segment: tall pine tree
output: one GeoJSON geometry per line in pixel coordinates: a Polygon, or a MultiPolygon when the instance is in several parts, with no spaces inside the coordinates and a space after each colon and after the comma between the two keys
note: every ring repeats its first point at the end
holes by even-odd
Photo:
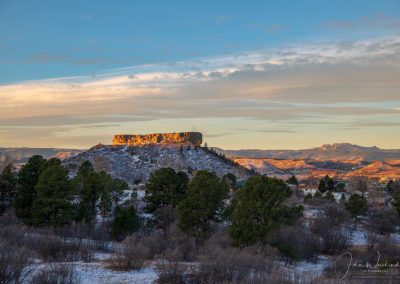
{"type": "Polygon", "coordinates": [[[68,172],[62,165],[60,160],[53,158],[48,161],[47,168],[41,173],[35,188],[37,195],[32,204],[32,220],[34,225],[39,226],[49,226],[58,227],[69,223],[73,217],[72,194],[70,183],[68,179],[68,172]]]}
{"type": "Polygon", "coordinates": [[[17,176],[15,170],[15,169],[12,164],[8,164],[3,170],[0,175],[0,214],[3,213],[6,208],[10,206],[14,197],[16,189],[17,180],[17,176]]]}
{"type": "Polygon", "coordinates": [[[33,201],[36,197],[36,193],[35,186],[38,180],[41,173],[43,172],[47,165],[47,161],[40,155],[36,155],[31,157],[25,165],[24,164],[18,174],[18,180],[14,202],[14,206],[16,215],[20,218],[26,223],[30,223],[32,216],[31,212],[33,201]]]}

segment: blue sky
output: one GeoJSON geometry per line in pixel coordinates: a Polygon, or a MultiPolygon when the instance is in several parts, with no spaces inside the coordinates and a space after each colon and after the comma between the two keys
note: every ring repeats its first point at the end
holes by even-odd
{"type": "Polygon", "coordinates": [[[0,60],[0,83],[55,77],[91,74],[106,69],[135,65],[183,60],[249,51],[302,42],[330,40],[349,40],[392,33],[393,29],[381,27],[368,27],[369,22],[378,21],[380,16],[398,18],[400,14],[400,1],[150,1],[13,1],[1,0],[0,5],[1,47],[0,60]],[[352,23],[362,22],[359,27],[352,23]]]}
{"type": "Polygon", "coordinates": [[[0,0],[0,146],[21,146],[88,147],[98,142],[109,143],[113,133],[123,133],[196,130],[204,132],[208,144],[228,148],[305,148],[326,143],[345,142],[400,149],[400,92],[400,1],[17,1],[0,0]],[[31,138],[27,146],[26,134],[31,138]]]}

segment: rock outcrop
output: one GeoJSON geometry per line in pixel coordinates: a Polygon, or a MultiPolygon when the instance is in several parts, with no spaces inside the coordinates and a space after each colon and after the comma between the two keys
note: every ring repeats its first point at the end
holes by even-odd
{"type": "Polygon", "coordinates": [[[202,134],[199,132],[181,132],[179,133],[159,133],[140,135],[128,135],[124,134],[118,135],[114,135],[112,142],[112,145],[126,145],[131,146],[135,145],[152,144],[191,144],[199,147],[202,143],[202,134]]]}

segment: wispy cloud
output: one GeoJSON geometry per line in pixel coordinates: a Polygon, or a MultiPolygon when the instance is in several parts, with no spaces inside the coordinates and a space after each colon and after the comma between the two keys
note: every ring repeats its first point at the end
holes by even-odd
{"type": "Polygon", "coordinates": [[[373,15],[360,17],[354,20],[333,20],[325,22],[324,26],[331,29],[346,30],[355,30],[353,29],[368,30],[374,29],[377,30],[383,30],[394,31],[398,32],[400,28],[400,17],[395,17],[391,16],[382,13],[378,13],[373,15]]]}
{"type": "MultiPolygon", "coordinates": [[[[333,121],[337,118],[347,118],[349,124],[338,127],[370,127],[366,124],[353,122],[358,119],[375,117],[376,125],[385,121],[395,127],[398,122],[400,102],[400,37],[392,37],[352,42],[335,42],[308,44],[284,48],[279,48],[187,61],[126,67],[99,72],[96,76],[80,76],[30,81],[0,86],[0,122],[3,127],[12,127],[17,134],[24,127],[40,127],[50,136],[57,137],[57,126],[73,129],[93,127],[93,131],[102,129],[95,125],[117,125],[115,131],[127,123],[142,123],[156,120],[213,118],[221,123],[221,131],[210,132],[210,138],[219,139],[237,133],[232,129],[238,126],[233,124],[222,130],[223,121],[233,119],[242,123],[252,120],[265,121],[265,129],[257,132],[289,134],[297,131],[297,126],[313,125],[314,121],[333,121]],[[386,106],[376,107],[377,102],[390,102],[386,106]],[[294,126],[282,128],[283,121],[294,126]]],[[[43,54],[36,59],[52,61],[64,59],[51,54],[43,54]]],[[[249,128],[255,131],[261,128],[257,125],[249,128]]],[[[71,136],[86,136],[78,133],[71,136]]]]}

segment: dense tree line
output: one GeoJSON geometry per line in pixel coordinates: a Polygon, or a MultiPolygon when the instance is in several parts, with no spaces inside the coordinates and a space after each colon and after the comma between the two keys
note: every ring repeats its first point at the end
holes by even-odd
{"type": "MultiPolygon", "coordinates": [[[[103,171],[96,172],[90,162],[86,161],[82,163],[75,177],[71,179],[68,172],[59,159],[53,158],[46,160],[41,156],[37,155],[31,157],[26,164],[22,166],[18,173],[11,164],[7,165],[0,174],[0,206],[2,214],[8,208],[13,207],[15,213],[25,224],[40,227],[49,227],[57,228],[69,224],[73,221],[92,225],[97,214],[104,215],[119,212],[119,204],[124,190],[128,189],[128,185],[123,181],[113,178],[103,171]]],[[[135,219],[136,214],[130,219],[135,219]]],[[[127,232],[132,231],[127,228],[127,232]]]]}

